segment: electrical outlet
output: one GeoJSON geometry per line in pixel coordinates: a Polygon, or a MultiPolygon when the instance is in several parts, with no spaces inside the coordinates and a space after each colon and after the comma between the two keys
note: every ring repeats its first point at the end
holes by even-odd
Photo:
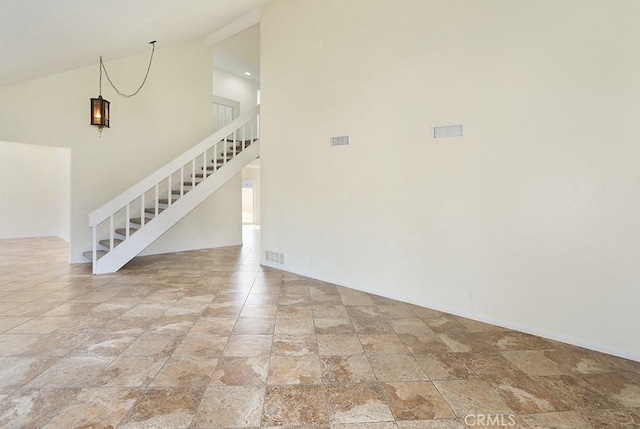
{"type": "Polygon", "coordinates": [[[475,294],[473,290],[469,290],[467,294],[469,302],[470,301],[474,301],[475,295],[475,294]]]}

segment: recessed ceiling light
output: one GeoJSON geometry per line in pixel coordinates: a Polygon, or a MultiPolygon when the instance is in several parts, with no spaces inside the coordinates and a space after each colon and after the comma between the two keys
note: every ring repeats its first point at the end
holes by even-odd
{"type": "Polygon", "coordinates": [[[247,71],[248,72],[243,73],[247,76],[251,76],[252,74],[251,73],[247,71]]]}

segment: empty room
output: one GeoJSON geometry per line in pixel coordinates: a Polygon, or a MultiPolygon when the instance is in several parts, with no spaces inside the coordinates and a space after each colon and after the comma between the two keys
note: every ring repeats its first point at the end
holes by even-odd
{"type": "Polygon", "coordinates": [[[115,0],[101,4],[79,0],[8,0],[0,3],[0,428],[296,428],[303,429],[640,428],[640,221],[640,149],[634,127],[640,112],[640,2],[629,0],[212,0],[115,0]]]}

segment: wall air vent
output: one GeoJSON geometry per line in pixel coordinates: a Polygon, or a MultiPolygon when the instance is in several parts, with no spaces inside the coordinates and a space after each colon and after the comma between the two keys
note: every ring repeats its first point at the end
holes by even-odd
{"type": "Polygon", "coordinates": [[[334,136],[330,137],[330,146],[333,147],[337,147],[348,146],[350,145],[349,136],[334,136]]]}
{"type": "Polygon", "coordinates": [[[448,139],[463,138],[463,124],[457,124],[455,125],[437,126],[433,127],[433,139],[437,140],[440,139],[448,139]]]}
{"type": "Polygon", "coordinates": [[[276,252],[267,250],[266,252],[265,250],[265,261],[280,264],[284,264],[285,262],[284,257],[284,253],[276,252]]]}

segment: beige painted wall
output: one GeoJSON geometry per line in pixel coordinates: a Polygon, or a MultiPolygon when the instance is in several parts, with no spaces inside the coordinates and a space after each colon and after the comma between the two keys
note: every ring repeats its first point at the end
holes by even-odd
{"type": "Polygon", "coordinates": [[[70,216],[70,166],[71,158],[69,149],[6,142],[0,141],[0,239],[52,236],[57,236],[69,242],[70,216]]]}
{"type": "Polygon", "coordinates": [[[263,9],[261,25],[262,121],[262,249],[286,253],[286,269],[309,276],[640,360],[640,338],[632,327],[640,326],[640,269],[640,167],[637,120],[640,115],[640,58],[637,53],[640,2],[628,0],[605,2],[593,0],[396,0],[274,0],[263,9]],[[433,125],[464,123],[467,136],[461,140],[435,141],[430,138],[433,125]],[[328,137],[350,134],[353,146],[331,150],[328,137]]]}
{"type": "MultiPolygon", "coordinates": [[[[89,125],[89,99],[98,95],[98,65],[92,66],[15,85],[0,88],[0,139],[17,142],[69,148],[72,152],[71,175],[71,262],[83,261],[81,254],[90,244],[91,233],[87,225],[89,212],[103,204],[204,138],[212,132],[211,78],[212,74],[212,49],[203,47],[200,41],[165,47],[158,44],[149,78],[143,90],[135,97],[128,99],[119,98],[105,81],[102,95],[112,103],[111,129],[105,129],[100,139],[96,128],[89,125]]],[[[185,233],[163,236],[151,247],[161,252],[239,244],[241,240],[240,205],[222,204],[240,191],[240,181],[236,180],[227,185],[175,227],[185,233]],[[236,220],[232,228],[227,222],[228,215],[236,220]],[[204,219],[211,224],[204,228],[200,225],[204,219]]],[[[149,53],[114,60],[104,58],[111,77],[122,91],[131,93],[139,84],[147,67],[149,53]]]]}

